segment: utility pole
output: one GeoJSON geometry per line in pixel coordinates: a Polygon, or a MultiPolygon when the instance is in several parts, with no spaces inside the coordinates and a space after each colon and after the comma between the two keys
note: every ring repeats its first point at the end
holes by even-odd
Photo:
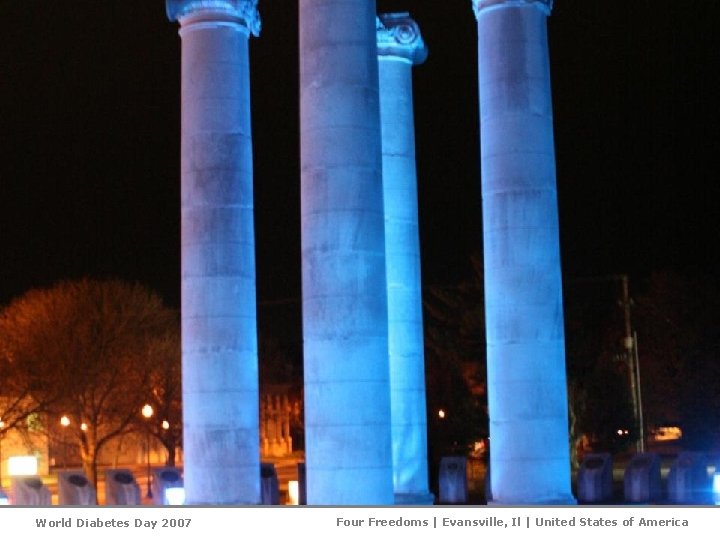
{"type": "Polygon", "coordinates": [[[641,389],[642,388],[640,376],[640,367],[638,349],[637,331],[633,332],[633,350],[635,370],[636,389],[637,395],[639,430],[639,452],[645,452],[645,439],[644,420],[641,389]]]}
{"type": "Polygon", "coordinates": [[[636,443],[636,450],[639,452],[645,452],[645,446],[644,425],[641,400],[640,379],[640,374],[637,347],[637,334],[632,330],[631,317],[631,301],[629,295],[629,289],[628,276],[624,274],[618,277],[622,284],[622,304],[624,315],[624,324],[625,328],[623,341],[624,353],[624,357],[628,370],[628,375],[635,423],[638,430],[638,440],[636,443]]]}
{"type": "Polygon", "coordinates": [[[619,281],[621,285],[621,299],[619,303],[623,309],[624,327],[624,334],[622,340],[623,351],[622,358],[627,367],[629,383],[635,426],[638,431],[638,439],[636,443],[636,452],[645,452],[645,442],[644,423],[641,393],[639,358],[637,344],[637,333],[632,329],[631,309],[632,303],[629,293],[629,279],[627,274],[620,274],[586,278],[582,278],[574,281],[595,283],[611,281],[615,282],[619,281]]]}

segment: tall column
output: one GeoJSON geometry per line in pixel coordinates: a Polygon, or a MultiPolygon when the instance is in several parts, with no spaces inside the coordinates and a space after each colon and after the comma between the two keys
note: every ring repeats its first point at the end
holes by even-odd
{"type": "Polygon", "coordinates": [[[299,0],[301,176],[301,217],[307,495],[308,504],[331,505],[390,505],[393,499],[387,320],[380,127],[374,0],[299,0]]]}
{"type": "Polygon", "coordinates": [[[377,29],[382,146],[383,191],[385,220],[385,253],[386,257],[393,473],[396,504],[432,504],[433,497],[428,488],[427,439],[421,280],[416,175],[412,75],[412,66],[425,60],[427,51],[418,26],[406,12],[379,15],[377,29]]]}
{"type": "Polygon", "coordinates": [[[259,415],[253,203],[252,147],[250,113],[248,44],[249,34],[258,35],[260,23],[255,0],[166,0],[168,18],[180,21],[182,42],[181,143],[181,270],[182,372],[184,429],[184,484],[188,504],[258,504],[260,500],[259,415]]]}
{"type": "Polygon", "coordinates": [[[561,276],[552,111],[546,21],[553,0],[472,0],[478,24],[478,53],[487,345],[488,390],[491,445],[491,488],[494,502],[501,504],[571,504],[570,468],[561,276]]]}

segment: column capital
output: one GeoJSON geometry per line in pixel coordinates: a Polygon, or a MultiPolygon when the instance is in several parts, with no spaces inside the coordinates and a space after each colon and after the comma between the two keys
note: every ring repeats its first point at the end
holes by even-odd
{"type": "Polygon", "coordinates": [[[483,10],[505,7],[516,7],[532,5],[542,10],[545,14],[549,15],[553,4],[553,0],[471,0],[473,9],[477,19],[483,10]]]}
{"type": "Polygon", "coordinates": [[[184,17],[205,11],[205,12],[216,13],[235,18],[240,19],[254,36],[258,36],[261,28],[261,22],[257,6],[259,0],[166,0],[166,11],[168,18],[172,21],[179,21],[184,17]]]}
{"type": "Polygon", "coordinates": [[[409,60],[413,64],[420,64],[427,58],[428,50],[422,38],[419,27],[407,12],[380,14],[376,19],[377,42],[378,56],[395,56],[409,60]]]}

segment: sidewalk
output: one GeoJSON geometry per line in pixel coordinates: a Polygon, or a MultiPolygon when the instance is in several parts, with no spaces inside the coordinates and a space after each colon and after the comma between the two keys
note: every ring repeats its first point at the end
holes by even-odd
{"type": "MultiPolygon", "coordinates": [[[[152,498],[148,496],[148,472],[147,465],[137,465],[119,464],[115,466],[103,465],[98,468],[97,491],[98,505],[105,505],[105,470],[117,468],[130,470],[140,488],[141,500],[141,505],[154,505],[152,498]]],[[[288,482],[298,479],[298,469],[297,464],[304,460],[301,454],[280,458],[273,458],[262,461],[274,464],[278,478],[280,497],[280,504],[287,504],[288,498],[288,482]]],[[[78,465],[65,468],[52,468],[49,474],[40,476],[43,483],[50,491],[52,505],[58,505],[58,473],[62,471],[69,471],[82,470],[78,465]]],[[[8,494],[11,490],[11,478],[3,476],[1,488],[8,494]]],[[[163,464],[151,464],[151,468],[163,467],[163,464]]]]}

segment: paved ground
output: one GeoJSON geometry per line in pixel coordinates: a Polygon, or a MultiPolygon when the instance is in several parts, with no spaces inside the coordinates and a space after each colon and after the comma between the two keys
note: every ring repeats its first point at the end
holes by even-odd
{"type": "MultiPolygon", "coordinates": [[[[485,463],[480,460],[469,460],[468,483],[469,493],[468,504],[486,504],[485,491],[486,468],[485,463]]],[[[288,481],[298,479],[298,462],[303,461],[302,454],[291,457],[272,460],[277,471],[280,493],[280,504],[288,504],[288,481]]],[[[631,456],[616,456],[613,461],[613,497],[604,504],[626,505],[624,494],[624,480],[625,468],[631,456]]],[[[676,457],[675,453],[662,455],[661,477],[662,481],[662,491],[660,499],[654,504],[668,504],[667,497],[667,476],[676,457]]],[[[152,500],[147,497],[147,466],[121,466],[132,470],[141,489],[142,505],[153,505],[152,500]]],[[[43,481],[51,491],[53,505],[58,505],[57,486],[57,477],[55,471],[51,471],[50,475],[43,477],[43,481]]],[[[99,504],[105,504],[104,468],[99,473],[98,494],[99,504]]],[[[4,491],[9,492],[9,478],[3,478],[4,491]]],[[[720,470],[720,455],[716,461],[720,470]]],[[[576,480],[573,475],[573,485],[576,480]]]]}
{"type": "MultiPolygon", "coordinates": [[[[275,464],[279,484],[281,505],[288,501],[288,481],[297,479],[297,463],[303,459],[297,456],[270,460],[275,464]]],[[[140,487],[142,505],[150,505],[154,504],[151,498],[147,497],[147,465],[118,465],[118,468],[130,469],[140,487]]],[[[58,505],[57,470],[51,469],[50,474],[42,476],[43,483],[48,487],[51,493],[51,500],[53,505],[58,505]]],[[[104,472],[107,467],[100,467],[98,474],[98,483],[97,490],[99,505],[105,505],[105,491],[104,472]]],[[[1,488],[8,494],[10,490],[10,478],[3,477],[1,488]]],[[[71,469],[80,469],[79,465],[71,469]]]]}

